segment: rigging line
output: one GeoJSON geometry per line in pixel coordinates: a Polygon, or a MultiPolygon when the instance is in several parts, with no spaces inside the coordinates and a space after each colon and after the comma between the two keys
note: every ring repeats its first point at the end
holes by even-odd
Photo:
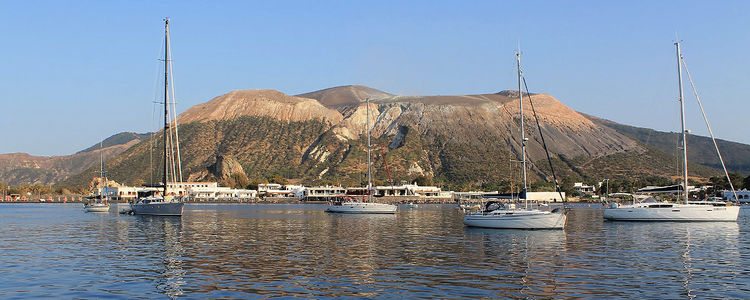
{"type": "MultiPolygon", "coordinates": [[[[159,89],[161,77],[160,74],[161,65],[157,62],[155,74],[157,74],[154,83],[154,92],[153,96],[152,117],[150,129],[151,131],[150,135],[149,152],[149,165],[150,179],[149,183],[153,184],[154,182],[153,154],[154,149],[157,145],[155,139],[157,131],[158,132],[156,124],[156,113],[157,105],[155,105],[159,103],[159,89]]],[[[158,57],[161,57],[161,51],[164,49],[164,45],[161,44],[158,57]]],[[[161,58],[158,58],[157,61],[161,61],[161,58]]]]}
{"type": "Polygon", "coordinates": [[[154,105],[152,107],[152,119],[151,130],[152,130],[150,139],[149,140],[149,163],[150,177],[150,181],[149,183],[153,184],[154,182],[153,156],[153,151],[156,145],[155,138],[156,130],[154,130],[155,126],[154,124],[156,107],[156,103],[154,101],[154,105]]]}
{"type": "Polygon", "coordinates": [[[177,120],[176,107],[176,101],[175,86],[174,82],[172,61],[173,61],[172,54],[170,46],[169,51],[169,57],[172,58],[168,61],[169,65],[172,97],[172,103],[173,109],[172,109],[175,134],[176,157],[178,170],[179,177],[174,181],[182,182],[181,158],[179,144],[179,137],[177,120]]]}
{"type": "MultiPolygon", "coordinates": [[[[175,172],[175,161],[174,157],[175,153],[174,144],[174,138],[172,126],[171,125],[168,129],[169,133],[168,139],[169,145],[169,150],[167,156],[168,159],[171,166],[170,170],[169,170],[172,177],[172,181],[176,181],[175,172]]],[[[166,181],[169,182],[169,180],[166,181]]]]}
{"type": "Polygon", "coordinates": [[[549,152],[540,124],[537,113],[536,113],[534,104],[533,103],[532,98],[530,93],[524,76],[522,76],[522,80],[529,100],[533,115],[534,115],[536,123],[542,142],[549,165],[553,178],[556,190],[560,196],[563,202],[564,207],[566,203],[566,198],[563,196],[559,185],[557,179],[555,171],[552,165],[551,158],[549,152]]]}
{"type": "Polygon", "coordinates": [[[692,88],[693,92],[695,96],[701,112],[708,130],[713,142],[715,149],[724,171],[726,177],[734,195],[735,199],[738,199],[737,195],[730,178],[722,156],[720,152],[713,132],[711,128],[698,93],[688,69],[685,61],[683,56],[682,60],[682,64],[684,67],[692,88]]]}

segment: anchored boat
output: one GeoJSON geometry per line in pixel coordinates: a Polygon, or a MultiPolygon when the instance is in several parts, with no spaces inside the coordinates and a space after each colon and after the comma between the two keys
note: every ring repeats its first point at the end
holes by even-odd
{"type": "Polygon", "coordinates": [[[373,189],[371,177],[371,150],[370,131],[371,131],[369,122],[370,116],[370,108],[369,97],[366,101],[367,109],[367,115],[366,124],[368,153],[367,176],[368,182],[366,191],[361,200],[350,196],[338,197],[327,207],[326,212],[335,213],[364,214],[394,214],[397,210],[397,205],[384,203],[373,202],[372,199],[373,189]]]}
{"type": "MultiPolygon", "coordinates": [[[[546,211],[530,207],[528,199],[526,195],[527,187],[526,160],[526,143],[528,140],[525,135],[522,81],[525,86],[525,80],[521,71],[520,52],[516,52],[520,110],[521,141],[522,146],[523,184],[524,186],[519,198],[523,198],[525,203],[524,208],[516,208],[515,204],[507,206],[499,202],[488,202],[480,211],[466,214],[464,217],[463,222],[466,226],[503,229],[563,229],[567,219],[566,211],[564,208],[550,211],[546,211]]],[[[559,189],[554,171],[550,162],[550,166],[555,182],[556,188],[563,201],[566,201],[559,189]]],[[[540,134],[549,162],[549,153],[540,128],[539,129],[540,134]]],[[[536,115],[528,88],[526,86],[527,97],[528,97],[536,119],[536,115]]],[[[537,119],[537,126],[539,126],[538,117],[537,119]]]]}
{"type": "MultiPolygon", "coordinates": [[[[170,112],[169,107],[170,101],[168,88],[170,79],[169,72],[171,68],[170,52],[169,23],[169,19],[165,18],[165,25],[164,83],[164,123],[163,134],[164,144],[163,155],[164,159],[163,174],[163,183],[161,195],[157,195],[155,191],[139,192],[139,196],[135,203],[131,205],[132,210],[134,214],[147,215],[182,216],[184,204],[181,197],[170,195],[168,190],[169,174],[172,173],[172,180],[176,182],[181,181],[181,170],[178,139],[176,113],[173,118],[174,128],[170,127],[170,112]],[[176,153],[173,151],[176,147],[176,153]]],[[[172,96],[173,112],[175,102],[172,96]]]]}
{"type": "Polygon", "coordinates": [[[731,188],[736,197],[736,193],[732,184],[714,136],[692,79],[682,56],[679,42],[675,42],[677,57],[678,83],[679,84],[678,93],[680,105],[682,136],[682,174],[683,180],[681,188],[682,196],[682,203],[659,202],[655,201],[622,205],[615,203],[604,209],[603,216],[606,220],[623,221],[725,221],[736,222],[739,214],[740,207],[727,202],[717,201],[689,201],[687,158],[687,145],[686,138],[688,132],[685,128],[685,108],[683,94],[682,66],[684,66],[705,121],[714,144],[715,149],[731,188]]]}

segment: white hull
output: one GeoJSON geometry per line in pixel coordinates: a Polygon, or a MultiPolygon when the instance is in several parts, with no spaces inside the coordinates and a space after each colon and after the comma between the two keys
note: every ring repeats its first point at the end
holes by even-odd
{"type": "Polygon", "coordinates": [[[657,207],[641,205],[627,205],[614,208],[605,208],[604,213],[604,218],[608,220],[623,221],[716,221],[728,221],[733,222],[737,220],[740,210],[740,206],[719,206],[686,204],[672,204],[672,207],[657,207]]]}
{"type": "Polygon", "coordinates": [[[567,218],[566,213],[554,213],[536,210],[501,210],[488,213],[479,213],[469,214],[464,217],[463,223],[468,226],[473,227],[504,229],[564,229],[567,218]]]}
{"type": "Polygon", "coordinates": [[[172,216],[181,216],[183,213],[184,202],[151,202],[146,204],[140,203],[132,204],[131,207],[134,214],[141,215],[149,215],[172,216]]]}
{"type": "Polygon", "coordinates": [[[86,212],[109,212],[110,205],[101,205],[93,204],[91,205],[85,205],[84,209],[85,209],[86,212]]]}
{"type": "Polygon", "coordinates": [[[380,203],[368,202],[344,202],[339,205],[335,204],[329,206],[326,210],[326,212],[337,213],[362,214],[394,214],[397,209],[396,205],[380,203]]]}

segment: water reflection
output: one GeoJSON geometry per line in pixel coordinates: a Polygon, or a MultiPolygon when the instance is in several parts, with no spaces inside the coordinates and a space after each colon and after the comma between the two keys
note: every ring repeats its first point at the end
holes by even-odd
{"type": "Polygon", "coordinates": [[[188,205],[183,218],[84,214],[78,206],[8,206],[0,212],[0,275],[0,298],[27,297],[51,295],[66,298],[151,298],[160,297],[221,298],[290,297],[321,298],[334,297],[407,298],[748,298],[750,291],[750,240],[747,233],[748,218],[743,209],[739,223],[632,223],[602,222],[601,210],[577,209],[570,212],[565,231],[525,231],[466,228],[461,222],[461,214],[455,207],[427,206],[401,211],[394,215],[336,215],[323,212],[324,206],[308,205],[188,205]]]}

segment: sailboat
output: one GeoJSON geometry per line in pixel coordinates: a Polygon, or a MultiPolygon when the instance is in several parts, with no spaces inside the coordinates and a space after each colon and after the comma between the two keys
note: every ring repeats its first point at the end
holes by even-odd
{"type": "Polygon", "coordinates": [[[147,215],[180,216],[183,214],[184,203],[181,198],[169,194],[168,187],[168,174],[172,172],[172,179],[176,181],[177,176],[181,176],[179,150],[176,131],[176,114],[173,121],[175,128],[175,134],[173,135],[170,125],[169,104],[169,91],[168,87],[170,79],[169,73],[171,63],[170,58],[169,19],[165,18],[165,44],[164,67],[164,120],[163,137],[164,147],[163,151],[164,157],[163,182],[161,195],[157,195],[156,191],[152,191],[139,192],[138,198],[135,203],[130,206],[134,214],[147,215]],[[171,146],[172,140],[177,147],[177,153],[172,153],[171,146]],[[177,166],[177,171],[175,168],[175,159],[177,166]]]}
{"type": "Polygon", "coordinates": [[[682,203],[660,202],[654,201],[621,205],[614,203],[604,209],[603,217],[608,220],[625,221],[727,221],[734,222],[738,218],[740,207],[721,201],[689,201],[687,158],[687,146],[686,139],[687,135],[685,117],[685,108],[683,94],[682,66],[684,65],[700,107],[720,161],[733,192],[733,187],[717,145],[696,90],[681,54],[680,43],[675,41],[677,57],[678,82],[679,86],[678,93],[680,105],[682,137],[682,174],[683,180],[681,188],[682,194],[682,203]]]}
{"type": "Polygon", "coordinates": [[[95,199],[95,201],[93,202],[84,203],[84,210],[87,212],[109,212],[110,204],[108,200],[108,182],[103,162],[103,141],[100,141],[100,180],[103,179],[104,181],[104,185],[103,189],[99,189],[99,195],[92,196],[90,199],[95,199]]]}
{"type": "Polygon", "coordinates": [[[373,202],[372,199],[373,189],[371,177],[371,137],[370,139],[371,130],[369,122],[370,116],[370,104],[369,99],[366,99],[367,113],[366,123],[368,156],[367,175],[368,184],[365,193],[367,200],[365,201],[361,201],[354,197],[345,196],[336,201],[331,202],[325,212],[338,213],[361,214],[394,214],[397,209],[397,205],[373,202]]]}
{"type": "MultiPolygon", "coordinates": [[[[507,207],[501,203],[492,201],[487,203],[480,211],[473,213],[469,213],[464,216],[463,222],[466,226],[477,227],[503,229],[563,229],[567,219],[566,211],[558,209],[551,211],[546,211],[529,207],[528,197],[526,195],[527,188],[526,159],[526,143],[528,140],[525,135],[523,102],[522,75],[520,60],[520,51],[516,53],[519,93],[521,128],[521,135],[523,174],[523,181],[524,187],[518,198],[524,198],[525,204],[523,208],[517,208],[514,204],[507,207]]],[[[528,93],[526,97],[531,97],[528,93]]]]}

